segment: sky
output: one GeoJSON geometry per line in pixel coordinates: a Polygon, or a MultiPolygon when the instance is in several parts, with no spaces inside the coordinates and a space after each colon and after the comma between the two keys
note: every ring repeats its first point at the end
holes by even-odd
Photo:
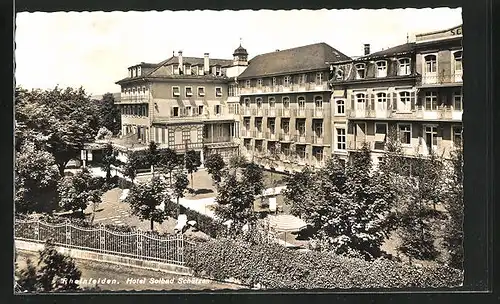
{"type": "Polygon", "coordinates": [[[120,87],[114,83],[127,76],[127,68],[141,62],[158,63],[172,56],[173,51],[183,50],[183,56],[202,57],[207,51],[211,58],[232,59],[232,53],[240,44],[247,49],[250,58],[260,54],[321,42],[325,42],[348,56],[358,56],[363,54],[363,44],[370,43],[372,52],[407,42],[408,33],[411,41],[415,34],[454,27],[462,23],[461,9],[440,8],[436,9],[360,10],[303,10],[281,11],[266,10],[254,11],[190,11],[138,12],[90,12],[20,13],[16,14],[15,51],[15,69],[16,84],[29,89],[33,88],[78,87],[83,86],[88,94],[99,95],[109,92],[120,92],[120,87]]]}

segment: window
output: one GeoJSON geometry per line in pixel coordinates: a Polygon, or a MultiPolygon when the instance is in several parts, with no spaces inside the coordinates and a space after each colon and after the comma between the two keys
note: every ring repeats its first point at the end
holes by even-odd
{"type": "Polygon", "coordinates": [[[173,97],[179,97],[180,95],[180,88],[178,87],[172,87],[173,97]]]}
{"type": "Polygon", "coordinates": [[[220,87],[216,87],[215,89],[215,93],[216,97],[222,97],[222,88],[220,87]]]}
{"type": "Polygon", "coordinates": [[[190,132],[189,130],[182,130],[182,142],[185,143],[190,143],[191,139],[190,132]]]}
{"type": "Polygon", "coordinates": [[[236,87],[233,85],[229,85],[228,90],[228,96],[236,96],[236,87]]]}
{"type": "Polygon", "coordinates": [[[187,75],[191,75],[192,69],[191,70],[191,65],[187,64],[184,66],[185,74],[187,75]]]}
{"type": "Polygon", "coordinates": [[[191,73],[194,75],[198,75],[199,71],[198,70],[198,66],[192,66],[191,69],[191,73]]]}
{"type": "Polygon", "coordinates": [[[244,126],[247,131],[250,129],[250,118],[245,118],[243,122],[244,126]]]}
{"type": "Polygon", "coordinates": [[[316,83],[317,85],[321,85],[322,83],[323,74],[321,73],[316,73],[316,83]]]}
{"type": "Polygon", "coordinates": [[[336,142],[336,146],[338,150],[346,150],[346,132],[345,128],[336,128],[337,139],[336,142]]]}
{"type": "Polygon", "coordinates": [[[315,122],[313,126],[314,135],[317,137],[322,137],[323,135],[323,123],[321,122],[315,122]]]}
{"type": "Polygon", "coordinates": [[[409,124],[399,124],[398,129],[399,127],[399,138],[400,142],[404,145],[411,145],[411,125],[409,124]]]}
{"type": "Polygon", "coordinates": [[[175,75],[179,74],[179,66],[176,64],[175,64],[171,67],[173,67],[173,74],[177,74],[175,75]]]}
{"type": "Polygon", "coordinates": [[[435,126],[425,126],[424,128],[425,138],[425,142],[429,152],[430,152],[437,147],[437,127],[435,126]]]}
{"type": "Polygon", "coordinates": [[[323,105],[322,102],[323,101],[321,96],[316,96],[314,99],[315,103],[315,107],[318,108],[322,108],[323,105]]]}
{"type": "Polygon", "coordinates": [[[288,134],[289,132],[289,119],[282,119],[281,122],[281,127],[283,131],[284,134],[288,134]]]}
{"type": "Polygon", "coordinates": [[[410,92],[408,92],[404,91],[399,93],[400,98],[399,99],[400,104],[398,106],[398,110],[405,111],[410,111],[411,109],[411,97],[410,92]]]}
{"type": "Polygon", "coordinates": [[[268,121],[268,126],[271,134],[274,134],[275,132],[275,119],[273,118],[269,118],[268,121]]]}
{"type": "Polygon", "coordinates": [[[432,111],[437,110],[437,93],[433,91],[431,91],[425,93],[425,100],[424,109],[428,111],[432,111]]]}
{"type": "Polygon", "coordinates": [[[283,97],[282,100],[283,104],[283,108],[288,109],[290,105],[290,98],[288,97],[283,97]]]}
{"type": "Polygon", "coordinates": [[[260,98],[256,98],[256,103],[258,108],[261,108],[262,106],[262,98],[258,97],[260,98]]]}
{"type": "Polygon", "coordinates": [[[286,143],[282,143],[284,144],[281,144],[281,153],[285,156],[289,156],[290,154],[290,144],[286,143]]]}
{"type": "Polygon", "coordinates": [[[387,62],[385,61],[380,61],[376,63],[377,71],[377,77],[386,77],[387,75],[387,62]]]}
{"type": "Polygon", "coordinates": [[[221,105],[215,105],[214,108],[215,114],[217,115],[221,114],[221,105]]]}
{"type": "Polygon", "coordinates": [[[185,109],[185,115],[188,116],[192,116],[192,107],[190,106],[186,106],[185,109]]]}
{"type": "Polygon", "coordinates": [[[246,88],[250,88],[251,86],[251,80],[246,80],[245,85],[246,88]]]}
{"type": "Polygon", "coordinates": [[[301,84],[305,84],[307,81],[307,74],[302,74],[300,75],[299,76],[299,83],[301,84]]]}
{"type": "Polygon", "coordinates": [[[428,55],[424,57],[425,63],[425,72],[428,73],[434,73],[438,70],[437,69],[436,55],[428,55]]]}
{"type": "Polygon", "coordinates": [[[303,119],[297,119],[297,129],[300,136],[304,136],[305,134],[305,120],[303,119]]]}
{"type": "Polygon", "coordinates": [[[452,127],[452,131],[453,141],[454,145],[458,146],[462,146],[462,140],[463,128],[460,126],[454,126],[452,127]]]}
{"type": "Polygon", "coordinates": [[[198,107],[198,111],[199,115],[203,115],[204,113],[204,106],[203,105],[199,105],[198,107]]]}
{"type": "Polygon", "coordinates": [[[257,87],[261,88],[262,86],[262,79],[258,79],[257,82],[257,87]]]}
{"type": "Polygon", "coordinates": [[[305,107],[305,97],[298,97],[298,105],[299,109],[304,109],[305,107]]]}
{"type": "Polygon", "coordinates": [[[177,117],[179,116],[179,108],[177,107],[173,107],[172,110],[173,110],[172,112],[172,116],[177,117]]]}
{"type": "Polygon", "coordinates": [[[457,72],[461,72],[462,70],[462,51],[458,51],[454,53],[454,70],[457,72]]]}
{"type": "Polygon", "coordinates": [[[363,64],[357,64],[355,65],[356,71],[356,79],[364,79],[365,77],[365,65],[363,64]]]}
{"type": "Polygon", "coordinates": [[[385,93],[377,93],[377,110],[386,110],[387,108],[387,94],[385,93]]]}
{"type": "Polygon", "coordinates": [[[289,87],[291,83],[291,77],[289,76],[284,76],[284,83],[283,83],[285,87],[289,87]]]}
{"type": "Polygon", "coordinates": [[[399,62],[399,71],[398,75],[408,75],[411,73],[410,68],[410,59],[408,58],[401,58],[403,59],[399,59],[398,64],[399,62]]]}
{"type": "Polygon", "coordinates": [[[245,107],[249,107],[250,105],[250,99],[249,98],[245,98],[244,101],[244,103],[245,107]]]}
{"type": "Polygon", "coordinates": [[[453,97],[453,109],[456,111],[463,111],[462,94],[461,96],[460,92],[456,92],[453,97]]]}
{"type": "Polygon", "coordinates": [[[297,145],[296,148],[296,152],[299,158],[301,159],[305,159],[306,157],[306,147],[303,145],[297,145]]]}
{"type": "Polygon", "coordinates": [[[277,79],[278,78],[274,77],[272,79],[272,86],[276,86],[277,84],[277,79]]]}
{"type": "Polygon", "coordinates": [[[216,66],[215,69],[215,75],[218,76],[222,76],[222,70],[220,66],[216,66]]]}
{"type": "Polygon", "coordinates": [[[357,103],[356,104],[356,108],[359,109],[363,110],[365,107],[365,102],[366,102],[365,98],[365,94],[361,93],[357,94],[356,95],[356,99],[357,103]]]}
{"type": "Polygon", "coordinates": [[[255,126],[258,132],[261,132],[262,130],[262,118],[255,118],[255,126]]]}
{"type": "Polygon", "coordinates": [[[337,100],[336,103],[337,107],[336,105],[337,114],[345,114],[345,104],[344,100],[337,100]]]}
{"type": "Polygon", "coordinates": [[[385,123],[375,123],[375,140],[374,149],[379,150],[384,150],[387,133],[388,125],[385,123]]]}
{"type": "Polygon", "coordinates": [[[192,87],[185,87],[185,96],[187,97],[191,97],[193,96],[192,87]]]}
{"type": "Polygon", "coordinates": [[[275,98],[271,97],[267,100],[269,100],[269,106],[270,108],[274,108],[275,106],[275,98]]]}
{"type": "Polygon", "coordinates": [[[198,96],[201,97],[205,96],[205,88],[203,87],[198,87],[198,96]]]}
{"type": "Polygon", "coordinates": [[[338,68],[336,71],[335,76],[336,80],[344,80],[344,71],[342,69],[338,68]]]}

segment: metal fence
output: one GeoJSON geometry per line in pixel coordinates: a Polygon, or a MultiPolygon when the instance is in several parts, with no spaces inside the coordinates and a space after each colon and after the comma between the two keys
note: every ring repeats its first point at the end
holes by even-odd
{"type": "Polygon", "coordinates": [[[51,239],[55,245],[72,248],[128,257],[143,260],[154,261],[179,265],[184,265],[185,247],[191,244],[184,240],[183,235],[163,236],[154,235],[150,233],[139,230],[131,232],[121,232],[110,230],[102,225],[97,228],[77,226],[68,221],[60,224],[54,224],[48,223],[38,220],[15,220],[15,239],[43,243],[48,240],[51,239]]]}

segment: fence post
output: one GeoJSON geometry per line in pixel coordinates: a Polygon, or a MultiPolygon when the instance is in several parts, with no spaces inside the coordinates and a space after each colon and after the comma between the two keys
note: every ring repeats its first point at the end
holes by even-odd
{"type": "Polygon", "coordinates": [[[34,230],[34,234],[37,241],[38,240],[39,242],[40,238],[40,234],[39,232],[40,226],[40,221],[38,218],[35,224],[34,230]]]}
{"type": "Polygon", "coordinates": [[[65,241],[66,245],[71,245],[71,229],[70,225],[71,225],[69,218],[67,221],[66,219],[65,225],[66,239],[65,237],[66,243],[65,241]]]}
{"type": "Polygon", "coordinates": [[[143,253],[143,243],[142,230],[140,229],[137,230],[136,239],[136,246],[137,248],[136,253],[138,258],[141,258],[143,253]]]}
{"type": "Polygon", "coordinates": [[[105,228],[103,224],[101,224],[99,228],[99,248],[102,253],[105,249],[105,228]]]}

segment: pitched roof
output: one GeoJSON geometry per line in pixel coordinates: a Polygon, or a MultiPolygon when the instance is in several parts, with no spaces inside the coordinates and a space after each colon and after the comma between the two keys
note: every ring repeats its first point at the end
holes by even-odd
{"type": "Polygon", "coordinates": [[[404,53],[407,53],[415,50],[415,43],[413,42],[409,42],[411,43],[407,43],[390,48],[380,51],[363,56],[360,57],[355,60],[363,60],[380,57],[391,56],[404,53]]]}
{"type": "Polygon", "coordinates": [[[259,76],[275,75],[305,71],[318,70],[328,68],[327,62],[334,62],[352,59],[325,43],[318,43],[309,45],[283,50],[265,54],[259,55],[250,60],[247,69],[237,78],[249,78],[259,76]]]}
{"type": "MultiPolygon", "coordinates": [[[[204,65],[204,58],[194,57],[184,57],[183,55],[183,63],[185,64],[196,65],[204,65]]],[[[223,66],[227,66],[232,64],[234,60],[224,59],[217,59],[209,58],[210,66],[218,65],[223,66]]],[[[166,65],[177,64],[179,63],[178,56],[173,56],[168,59],[162,62],[157,65],[158,67],[166,65]]]]}

